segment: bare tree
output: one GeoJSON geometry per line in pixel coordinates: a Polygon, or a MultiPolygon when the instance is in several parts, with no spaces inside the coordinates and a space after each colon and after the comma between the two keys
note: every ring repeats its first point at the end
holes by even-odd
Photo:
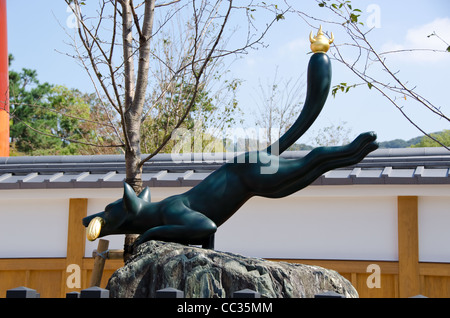
{"type": "MultiPolygon", "coordinates": [[[[193,109],[201,88],[204,88],[205,79],[211,66],[223,57],[244,53],[248,49],[261,44],[262,39],[273,23],[279,20],[283,14],[276,5],[255,4],[251,1],[240,1],[238,6],[231,0],[208,1],[204,0],[176,0],[157,4],[155,0],[144,0],[136,3],[132,0],[98,0],[98,8],[94,11],[87,2],[76,0],[65,0],[71,7],[78,23],[77,35],[73,40],[78,61],[87,71],[99,96],[104,102],[105,107],[114,109],[120,126],[116,128],[117,137],[125,153],[126,165],[126,180],[138,194],[142,189],[142,168],[143,164],[164,148],[171,138],[171,132],[180,127],[193,109]],[[164,135],[155,150],[144,159],[141,154],[141,134],[142,122],[153,106],[164,100],[169,100],[180,93],[173,94],[174,87],[181,89],[189,89],[189,96],[184,99],[184,106],[175,117],[174,122],[164,135]],[[180,46],[181,57],[166,51],[161,55],[151,48],[167,36],[166,29],[172,27],[171,22],[176,14],[186,17],[179,34],[182,39],[180,46]],[[227,34],[240,17],[239,25],[247,23],[246,36],[238,44],[233,40],[233,47],[227,43],[227,34]],[[271,20],[264,23],[261,29],[256,28],[258,21],[254,18],[257,10],[263,10],[272,14],[271,20]]],[[[129,244],[135,237],[128,235],[125,244],[129,244]]],[[[110,118],[110,124],[115,124],[116,118],[110,118]]]]}
{"type": "Polygon", "coordinates": [[[338,123],[333,123],[328,126],[323,127],[312,133],[311,141],[313,146],[339,146],[347,144],[351,141],[349,135],[350,135],[351,129],[347,127],[346,122],[340,122],[338,123]]]}
{"type": "Polygon", "coordinates": [[[289,129],[297,118],[301,110],[301,106],[303,103],[304,95],[303,91],[305,84],[300,78],[294,81],[293,79],[284,80],[278,78],[278,68],[273,78],[264,85],[260,81],[257,92],[256,104],[258,108],[257,112],[255,113],[256,125],[264,130],[267,141],[267,145],[260,145],[265,146],[272,144],[272,139],[277,140],[289,129]]]}
{"type": "Polygon", "coordinates": [[[404,100],[412,101],[430,113],[443,120],[450,121],[449,116],[443,112],[442,108],[434,104],[428,99],[417,91],[417,88],[400,77],[399,70],[392,69],[387,62],[388,55],[419,51],[430,51],[436,54],[447,54],[450,50],[450,45],[436,34],[430,34],[430,36],[438,36],[443,42],[443,50],[430,50],[421,48],[384,52],[380,52],[374,48],[369,38],[370,33],[375,28],[367,29],[360,20],[361,10],[354,7],[350,0],[316,0],[318,5],[332,12],[333,20],[314,17],[299,9],[290,8],[291,12],[299,16],[311,27],[317,27],[316,23],[329,24],[336,28],[342,28],[344,33],[348,35],[348,43],[342,41],[338,44],[334,43],[330,51],[335,59],[343,64],[354,73],[360,81],[353,84],[341,83],[332,88],[333,95],[340,91],[345,92],[358,86],[363,86],[378,92],[383,96],[415,127],[421,132],[450,151],[450,149],[424,130],[420,126],[405,110],[404,100]]]}

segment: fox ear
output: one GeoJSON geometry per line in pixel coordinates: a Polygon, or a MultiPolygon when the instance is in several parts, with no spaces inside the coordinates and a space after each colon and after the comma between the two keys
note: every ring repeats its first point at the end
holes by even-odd
{"type": "Polygon", "coordinates": [[[147,185],[147,187],[142,190],[142,192],[137,196],[141,199],[147,202],[151,202],[151,196],[149,187],[147,185]]]}
{"type": "Polygon", "coordinates": [[[124,190],[123,201],[127,210],[128,213],[136,213],[139,211],[140,203],[137,196],[135,192],[131,186],[125,182],[124,183],[124,190]]]}

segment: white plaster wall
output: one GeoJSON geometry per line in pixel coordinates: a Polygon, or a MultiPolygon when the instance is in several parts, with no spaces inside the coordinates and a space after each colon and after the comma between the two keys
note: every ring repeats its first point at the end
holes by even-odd
{"type": "Polygon", "coordinates": [[[450,262],[450,197],[435,197],[427,196],[425,197],[419,197],[418,203],[419,215],[419,260],[425,262],[450,262]]]}
{"type": "MultiPolygon", "coordinates": [[[[419,195],[419,236],[420,260],[431,262],[450,262],[450,195],[448,185],[409,186],[315,186],[309,187],[289,197],[275,200],[260,198],[253,198],[242,207],[238,212],[219,228],[216,237],[216,249],[259,257],[314,259],[396,260],[398,256],[397,245],[397,195],[419,195]]],[[[122,196],[122,189],[32,189],[27,190],[0,190],[0,258],[51,257],[66,257],[69,198],[88,198],[88,215],[102,211],[106,205],[122,196]]],[[[152,188],[152,201],[158,201],[168,196],[186,191],[186,188],[152,188]]],[[[110,249],[123,249],[123,235],[106,237],[110,242],[110,249]]],[[[85,256],[89,258],[97,247],[98,241],[87,242],[85,256]]]]}
{"type": "Polygon", "coordinates": [[[19,200],[11,199],[4,199],[0,200],[0,258],[22,258],[45,257],[66,257],[69,200],[65,199],[40,199],[36,198],[32,199],[23,198],[19,200]]]}
{"type": "Polygon", "coordinates": [[[255,257],[313,259],[394,260],[398,259],[397,234],[397,210],[396,197],[290,197],[279,200],[273,200],[261,198],[253,198],[236,214],[220,228],[216,237],[216,246],[218,250],[224,250],[255,257]]]}
{"type": "MultiPolygon", "coordinates": [[[[124,191],[120,189],[37,189],[15,190],[0,190],[0,258],[67,257],[67,239],[69,204],[70,198],[88,198],[88,215],[103,211],[105,206],[121,197],[124,191]]],[[[157,188],[151,190],[153,200],[158,201],[170,195],[178,194],[187,190],[186,188],[157,188]]],[[[109,249],[123,249],[124,235],[112,235],[103,238],[110,241],[109,249]]],[[[85,252],[85,257],[91,257],[93,250],[97,248],[98,240],[91,242],[86,239],[85,252]]]]}

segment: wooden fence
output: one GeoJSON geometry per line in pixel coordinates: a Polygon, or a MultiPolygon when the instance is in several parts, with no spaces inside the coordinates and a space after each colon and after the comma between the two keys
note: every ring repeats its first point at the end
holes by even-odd
{"type": "MultiPolygon", "coordinates": [[[[377,261],[323,260],[276,259],[273,260],[316,265],[335,270],[348,279],[356,288],[361,298],[375,298],[379,297],[396,298],[410,297],[420,294],[429,297],[450,297],[450,263],[427,263],[419,262],[418,217],[418,196],[400,196],[398,200],[398,261],[377,261]]],[[[67,253],[66,258],[34,258],[0,259],[0,297],[4,298],[8,289],[24,286],[35,289],[39,292],[41,298],[64,298],[67,292],[80,291],[88,287],[94,265],[94,259],[85,257],[85,230],[80,221],[87,213],[88,199],[70,199],[69,213],[67,253]],[[75,286],[77,278],[75,274],[79,275],[79,286],[75,286]]],[[[123,261],[119,259],[106,260],[100,287],[105,288],[109,278],[115,270],[123,265],[123,261]]]]}

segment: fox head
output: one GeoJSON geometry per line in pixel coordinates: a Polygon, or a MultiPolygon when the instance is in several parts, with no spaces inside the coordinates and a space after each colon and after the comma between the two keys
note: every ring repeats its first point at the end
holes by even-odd
{"type": "Polygon", "coordinates": [[[123,234],[122,226],[132,220],[140,211],[142,207],[146,202],[150,202],[150,190],[147,186],[138,196],[134,191],[131,186],[124,182],[124,193],[123,198],[107,205],[104,211],[83,218],[82,222],[85,227],[87,227],[87,236],[88,240],[93,241],[99,237],[101,237],[113,234],[123,234]]]}

